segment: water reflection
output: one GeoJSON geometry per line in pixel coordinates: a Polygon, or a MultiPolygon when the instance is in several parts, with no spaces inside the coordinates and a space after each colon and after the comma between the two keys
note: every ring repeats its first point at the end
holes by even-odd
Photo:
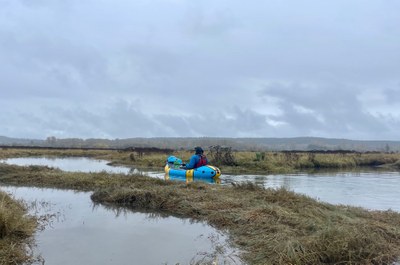
{"type": "Polygon", "coordinates": [[[0,161],[9,164],[23,166],[36,165],[43,166],[47,166],[60,169],[64,171],[75,172],[100,172],[104,171],[112,173],[131,174],[145,174],[152,177],[162,178],[165,176],[161,172],[147,171],[140,170],[137,168],[132,168],[121,166],[110,166],[108,161],[84,157],[53,158],[47,157],[27,157],[25,158],[11,158],[4,160],[0,161]]]}
{"type": "Polygon", "coordinates": [[[220,184],[221,182],[222,181],[218,178],[214,179],[215,178],[197,178],[193,177],[177,176],[172,175],[168,174],[166,174],[165,173],[164,178],[166,181],[180,181],[188,183],[194,182],[202,182],[210,184],[220,184]]]}
{"type": "Polygon", "coordinates": [[[391,209],[396,211],[400,211],[400,197],[398,193],[400,189],[400,176],[399,172],[389,172],[381,170],[355,170],[343,172],[331,171],[315,171],[303,173],[291,174],[265,175],[242,174],[243,175],[224,174],[216,181],[212,179],[189,179],[166,175],[161,171],[147,171],[134,168],[120,167],[114,167],[107,165],[107,161],[87,158],[58,158],[54,159],[44,158],[16,158],[6,160],[7,163],[21,165],[44,165],[61,168],[62,170],[73,171],[97,172],[105,170],[116,173],[133,174],[142,174],[150,176],[150,177],[189,182],[194,181],[201,181],[214,184],[228,185],[233,182],[251,182],[269,188],[278,188],[283,187],[290,190],[307,195],[322,201],[337,204],[343,204],[363,207],[368,209],[383,210],[391,209]]]}
{"type": "Polygon", "coordinates": [[[133,212],[126,209],[105,207],[99,204],[94,205],[90,199],[90,193],[48,189],[9,187],[0,187],[0,189],[12,194],[17,198],[21,198],[29,204],[31,213],[43,217],[46,221],[44,230],[37,233],[36,241],[38,246],[34,251],[36,255],[41,255],[47,264],[186,264],[194,263],[200,260],[215,261],[219,264],[242,264],[237,257],[237,251],[229,247],[226,237],[213,228],[203,223],[194,222],[189,219],[180,219],[175,217],[151,213],[145,213],[133,212]],[[219,252],[222,248],[225,252],[219,252]]]}
{"type": "Polygon", "coordinates": [[[307,195],[322,201],[337,204],[353,205],[376,210],[389,210],[400,211],[400,196],[398,196],[400,188],[400,172],[371,171],[373,172],[361,171],[363,172],[328,172],[312,173],[284,174],[260,176],[261,175],[222,175],[221,180],[222,184],[228,184],[232,182],[251,182],[269,188],[278,188],[283,187],[289,190],[307,195]]]}

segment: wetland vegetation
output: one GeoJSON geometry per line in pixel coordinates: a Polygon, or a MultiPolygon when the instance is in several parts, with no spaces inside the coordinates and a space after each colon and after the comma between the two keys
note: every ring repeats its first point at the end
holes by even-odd
{"type": "Polygon", "coordinates": [[[37,226],[37,223],[35,218],[26,215],[27,208],[22,202],[13,200],[9,195],[1,191],[0,192],[0,264],[21,264],[29,261],[33,257],[27,252],[27,248],[32,242],[32,237],[37,226]]]}
{"type": "MultiPolygon", "coordinates": [[[[253,173],[258,172],[271,174],[276,173],[292,173],[300,170],[315,169],[352,169],[362,167],[383,167],[400,170],[400,153],[370,152],[334,151],[330,152],[326,151],[320,151],[306,152],[302,151],[262,152],[237,151],[220,152],[214,155],[207,150],[204,152],[208,157],[211,164],[219,167],[224,173],[247,172],[253,173]],[[230,159],[224,159],[229,155],[230,159]]],[[[0,150],[0,159],[20,157],[88,157],[110,161],[109,165],[116,165],[133,166],[153,168],[162,168],[165,164],[167,154],[147,152],[139,153],[128,150],[95,150],[73,149],[20,149],[6,148],[0,150]]],[[[171,153],[184,161],[188,161],[193,152],[189,151],[181,150],[171,153]]]]}
{"type": "MultiPolygon", "coordinates": [[[[334,205],[319,202],[306,196],[293,193],[284,189],[267,189],[251,184],[235,184],[231,186],[211,185],[203,183],[191,183],[171,182],[139,175],[110,174],[105,172],[97,173],[76,173],[40,166],[21,167],[0,163],[0,184],[93,191],[92,200],[99,203],[141,210],[150,210],[202,221],[229,233],[233,245],[243,250],[242,257],[248,264],[390,264],[400,258],[400,213],[389,211],[368,211],[361,208],[334,205]]],[[[219,165],[222,170],[258,170],[266,172],[289,172],[307,168],[352,168],[362,166],[373,166],[398,165],[399,154],[357,153],[332,154],[324,153],[286,153],[272,152],[263,154],[252,152],[239,152],[234,154],[236,166],[219,165]]],[[[166,155],[148,154],[139,157],[129,152],[110,151],[54,150],[26,150],[8,149],[0,151],[0,160],[10,157],[55,156],[82,156],[110,160],[113,164],[126,165],[139,165],[151,167],[163,166],[166,155]]],[[[188,160],[191,152],[179,151],[173,154],[188,160]]]]}

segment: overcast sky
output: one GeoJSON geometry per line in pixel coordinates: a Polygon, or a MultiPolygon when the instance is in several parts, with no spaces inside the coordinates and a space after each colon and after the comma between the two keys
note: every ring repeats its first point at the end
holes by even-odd
{"type": "Polygon", "coordinates": [[[104,138],[205,136],[228,137],[286,137],[309,136],[356,139],[400,140],[400,0],[367,1],[363,0],[257,0],[247,1],[225,0],[25,0],[0,0],[0,135],[12,137],[35,138],[57,137],[104,138]]]}

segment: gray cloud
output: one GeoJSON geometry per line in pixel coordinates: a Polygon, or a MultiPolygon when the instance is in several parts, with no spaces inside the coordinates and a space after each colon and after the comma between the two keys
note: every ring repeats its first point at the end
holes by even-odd
{"type": "Polygon", "coordinates": [[[131,1],[121,0],[112,2],[84,1],[52,1],[0,0],[0,123],[0,135],[43,138],[52,135],[59,137],[98,137],[119,138],[141,136],[245,136],[265,137],[317,136],[360,139],[398,139],[400,119],[399,102],[400,51],[399,2],[390,0],[367,3],[360,0],[326,2],[306,1],[299,2],[260,0],[245,4],[241,1],[204,1],[196,3],[184,0],[131,1]]]}
{"type": "Polygon", "coordinates": [[[274,119],[289,125],[295,130],[301,127],[301,132],[306,135],[321,134],[328,137],[332,131],[341,135],[355,137],[355,135],[378,135],[383,131],[388,131],[390,126],[384,122],[388,117],[373,115],[363,105],[360,101],[357,96],[361,89],[339,84],[327,87],[319,84],[313,85],[290,84],[290,85],[272,84],[267,86],[263,92],[265,96],[277,98],[278,102],[278,106],[282,111],[282,115],[277,115],[274,119]]]}

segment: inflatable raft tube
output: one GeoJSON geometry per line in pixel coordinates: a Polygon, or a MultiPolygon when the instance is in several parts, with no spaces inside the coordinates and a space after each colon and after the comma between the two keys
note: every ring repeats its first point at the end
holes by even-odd
{"type": "Polygon", "coordinates": [[[220,170],[216,167],[210,165],[202,166],[198,168],[194,169],[189,169],[173,168],[175,167],[168,164],[165,167],[165,173],[171,176],[185,177],[188,178],[218,178],[221,174],[220,170]]]}

